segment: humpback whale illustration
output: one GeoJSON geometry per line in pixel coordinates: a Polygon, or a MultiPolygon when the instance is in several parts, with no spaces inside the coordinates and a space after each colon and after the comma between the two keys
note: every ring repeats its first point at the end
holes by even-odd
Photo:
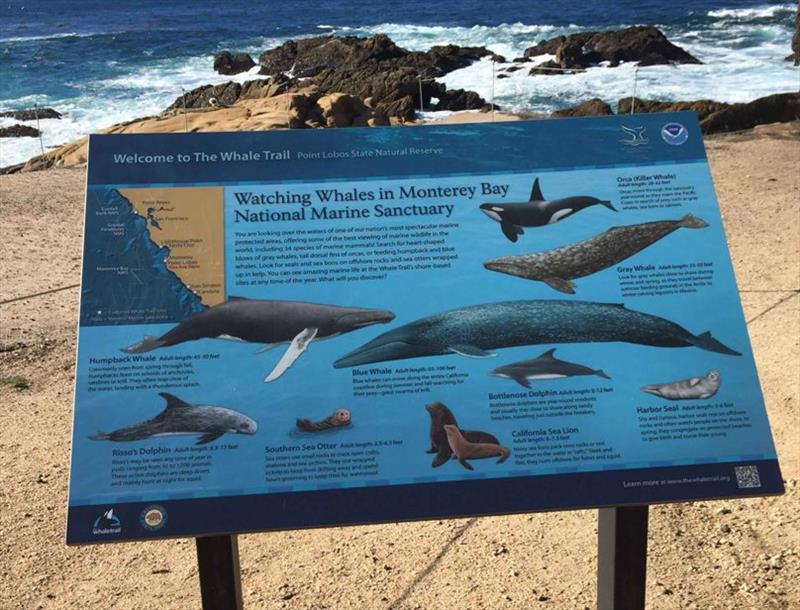
{"type": "Polygon", "coordinates": [[[100,432],[96,435],[88,437],[92,440],[127,441],[144,440],[153,437],[171,435],[201,435],[196,444],[204,444],[214,441],[226,433],[252,435],[257,432],[257,424],[253,419],[237,411],[223,407],[207,405],[192,405],[169,393],[159,393],[166,401],[166,406],[162,412],[150,419],[107,433],[100,432]]]}
{"type": "Polygon", "coordinates": [[[494,357],[493,349],[548,343],[624,342],[661,347],[682,347],[695,346],[708,351],[731,355],[741,355],[713,338],[709,332],[694,335],[679,325],[664,318],[628,309],[624,305],[581,301],[551,300],[521,300],[475,305],[440,313],[414,321],[384,333],[335,361],[334,368],[341,368],[385,361],[450,354],[479,358],[494,357]]]}
{"type": "Polygon", "coordinates": [[[511,256],[492,259],[483,263],[486,269],[527,279],[542,281],[554,289],[564,293],[574,294],[576,285],[570,280],[587,276],[612,266],[621,261],[630,257],[680,228],[688,228],[695,229],[709,227],[706,222],[687,213],[682,219],[671,221],[657,221],[625,226],[615,227],[586,240],[550,250],[519,256],[511,256]]]}
{"type": "Polygon", "coordinates": [[[513,380],[527,388],[531,387],[530,380],[557,379],[576,376],[596,375],[607,379],[611,379],[603,370],[590,368],[582,365],[565,361],[554,357],[555,348],[551,348],[536,358],[502,366],[491,371],[490,375],[513,380]]]}
{"type": "Polygon", "coordinates": [[[231,296],[229,300],[189,317],[160,337],[146,336],[142,341],[121,350],[127,353],[141,353],[198,339],[213,338],[264,344],[258,353],[266,351],[280,344],[288,343],[289,347],[264,382],[270,382],[280,377],[308,347],[311,341],[336,336],[374,324],[390,322],[396,316],[390,311],[345,307],[303,302],[249,299],[231,296]]]}
{"type": "Polygon", "coordinates": [[[599,204],[616,211],[610,201],[602,200],[589,196],[575,196],[552,200],[546,200],[542,194],[537,177],[533,185],[529,201],[521,203],[507,203],[503,204],[487,203],[482,204],[480,208],[487,216],[500,223],[502,232],[510,241],[514,242],[518,241],[518,236],[524,233],[523,227],[536,227],[555,223],[587,207],[599,204]]]}

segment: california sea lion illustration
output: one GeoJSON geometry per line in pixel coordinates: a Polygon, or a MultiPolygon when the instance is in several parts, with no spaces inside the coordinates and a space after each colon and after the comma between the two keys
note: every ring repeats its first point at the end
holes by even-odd
{"type": "Polygon", "coordinates": [[[587,276],[612,266],[630,257],[680,228],[690,228],[694,229],[708,227],[707,222],[688,214],[679,220],[673,221],[658,221],[626,226],[614,227],[605,232],[586,240],[554,249],[521,256],[511,256],[492,259],[484,263],[484,267],[490,270],[527,279],[541,281],[558,291],[570,294],[575,293],[575,284],[569,280],[587,276]]]}
{"type": "Polygon", "coordinates": [[[494,457],[499,457],[497,464],[502,463],[507,460],[510,454],[510,449],[502,446],[498,443],[473,443],[464,438],[456,425],[448,424],[444,426],[449,444],[453,453],[463,467],[469,470],[475,470],[466,460],[487,458],[494,457]]]}
{"type": "Polygon", "coordinates": [[[205,444],[217,439],[226,433],[252,435],[257,432],[257,424],[253,419],[237,411],[223,407],[207,405],[192,405],[169,393],[159,393],[166,401],[166,406],[163,411],[151,419],[107,433],[100,432],[88,438],[93,440],[128,441],[144,440],[153,437],[172,435],[201,435],[196,444],[205,444]]]}
{"type": "MultiPolygon", "coordinates": [[[[452,450],[448,442],[444,425],[453,425],[458,427],[455,417],[449,408],[441,402],[435,402],[425,406],[431,417],[430,435],[431,445],[427,452],[437,454],[432,463],[432,467],[436,468],[447,462],[452,455],[452,450]]],[[[475,443],[488,443],[499,444],[497,438],[487,432],[458,429],[468,441],[475,443]]]]}
{"type": "Polygon", "coordinates": [[[670,400],[706,399],[714,396],[717,392],[721,384],[721,376],[719,372],[715,370],[711,370],[705,376],[699,377],[694,377],[684,380],[661,384],[653,384],[642,387],[642,391],[670,400]]]}
{"type": "Polygon", "coordinates": [[[298,418],[296,421],[297,428],[306,432],[319,432],[331,429],[337,427],[341,427],[350,425],[352,420],[350,411],[347,409],[336,409],[333,414],[318,422],[314,422],[306,418],[298,418]]]}
{"type": "Polygon", "coordinates": [[[280,377],[308,347],[311,341],[336,336],[374,324],[390,322],[396,316],[390,311],[345,307],[303,302],[249,299],[231,296],[229,300],[189,317],[160,337],[146,336],[142,341],[121,350],[127,353],[140,353],[189,341],[207,338],[214,338],[264,344],[260,353],[281,344],[289,344],[288,349],[264,381],[269,383],[280,377]]]}
{"type": "Polygon", "coordinates": [[[589,196],[574,196],[552,200],[546,200],[542,194],[539,184],[539,179],[535,178],[529,201],[520,203],[484,203],[479,207],[487,216],[500,223],[502,232],[510,241],[514,242],[518,241],[518,236],[524,233],[523,227],[536,227],[555,223],[587,207],[599,204],[604,206],[611,210],[616,211],[610,201],[602,200],[589,196]]]}
{"type": "Polygon", "coordinates": [[[536,358],[502,366],[491,371],[490,375],[513,380],[527,388],[531,387],[530,380],[558,379],[575,376],[596,375],[607,379],[611,378],[601,369],[592,369],[582,365],[561,360],[554,357],[555,347],[545,352],[536,358]]]}
{"type": "Polygon", "coordinates": [[[713,338],[709,332],[694,335],[678,324],[657,316],[627,309],[624,305],[581,301],[551,300],[521,300],[474,305],[425,317],[381,334],[372,340],[335,361],[334,367],[341,368],[385,361],[450,354],[479,358],[493,357],[492,349],[547,343],[624,342],[661,347],[682,347],[695,346],[708,351],[731,355],[741,355],[713,338]]]}

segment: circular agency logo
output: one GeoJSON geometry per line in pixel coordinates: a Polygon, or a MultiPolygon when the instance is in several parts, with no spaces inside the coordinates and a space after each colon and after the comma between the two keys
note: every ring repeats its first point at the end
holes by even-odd
{"type": "Polygon", "coordinates": [[[149,505],[140,513],[140,522],[143,528],[150,531],[156,531],[163,528],[167,521],[167,512],[161,505],[149,505]]]}
{"type": "Polygon", "coordinates": [[[661,132],[662,139],[668,144],[671,145],[676,146],[684,144],[688,139],[689,135],[688,130],[682,124],[673,122],[674,123],[668,123],[662,127],[661,132]]]}

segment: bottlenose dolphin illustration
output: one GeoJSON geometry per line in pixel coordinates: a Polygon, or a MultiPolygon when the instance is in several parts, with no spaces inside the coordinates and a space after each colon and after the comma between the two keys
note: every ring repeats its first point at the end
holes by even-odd
{"type": "Polygon", "coordinates": [[[169,393],[159,393],[166,401],[166,406],[163,411],[151,419],[107,433],[100,432],[89,439],[94,440],[127,441],[145,440],[152,437],[172,435],[201,435],[196,444],[204,444],[214,441],[226,433],[252,435],[257,432],[257,424],[253,419],[237,411],[223,407],[207,405],[192,405],[169,393]]]}
{"type": "Polygon", "coordinates": [[[679,325],[663,318],[628,309],[624,305],[581,301],[551,300],[521,300],[475,305],[443,312],[411,322],[382,334],[336,361],[333,367],[341,368],[385,361],[450,354],[479,358],[494,357],[493,349],[548,343],[624,342],[661,347],[682,347],[695,346],[708,351],[731,355],[742,355],[713,338],[709,332],[694,335],[679,325]]]}
{"type": "Polygon", "coordinates": [[[141,353],[198,339],[213,338],[264,344],[260,352],[266,351],[280,344],[289,343],[287,351],[264,381],[269,383],[280,377],[308,347],[311,341],[336,336],[374,324],[390,322],[396,316],[390,311],[345,307],[303,302],[250,299],[230,296],[229,300],[189,317],[160,337],[146,336],[142,341],[121,350],[127,353],[141,353]]]}
{"type": "Polygon", "coordinates": [[[546,200],[542,194],[539,184],[539,179],[535,178],[529,201],[520,203],[484,203],[479,207],[487,216],[500,223],[502,232],[510,241],[514,242],[518,241],[518,236],[524,233],[523,227],[536,227],[555,223],[587,207],[599,204],[608,208],[613,211],[617,211],[609,201],[599,199],[589,196],[575,196],[551,200],[546,200]]]}
{"type": "Polygon", "coordinates": [[[485,262],[484,267],[490,270],[527,279],[542,281],[554,289],[564,293],[575,294],[575,285],[571,280],[589,275],[612,266],[621,261],[628,258],[681,228],[699,229],[709,227],[705,221],[690,214],[686,214],[680,220],[657,221],[625,226],[614,227],[589,239],[553,249],[521,256],[509,256],[492,259],[485,262]]]}
{"type": "Polygon", "coordinates": [[[530,380],[558,379],[575,376],[596,375],[607,379],[611,379],[602,369],[592,369],[582,365],[561,360],[554,357],[555,348],[551,348],[536,358],[502,366],[491,371],[490,375],[513,380],[527,388],[531,387],[530,380]]]}

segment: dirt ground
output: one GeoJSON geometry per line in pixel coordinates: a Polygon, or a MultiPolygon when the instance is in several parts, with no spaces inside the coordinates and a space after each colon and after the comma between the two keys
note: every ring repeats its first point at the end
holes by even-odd
{"type": "MultiPolygon", "coordinates": [[[[185,609],[200,607],[194,541],[185,540],[67,548],[64,543],[83,204],[84,170],[76,169],[0,176],[0,378],[22,377],[31,384],[26,390],[0,385],[0,609],[185,609]]],[[[650,513],[648,608],[655,610],[786,610],[800,608],[800,494],[797,484],[800,455],[800,123],[711,138],[707,146],[787,490],[784,497],[657,506],[650,513]]],[[[596,511],[569,512],[249,535],[239,537],[246,608],[327,609],[594,609],[596,562],[596,511]]]]}

